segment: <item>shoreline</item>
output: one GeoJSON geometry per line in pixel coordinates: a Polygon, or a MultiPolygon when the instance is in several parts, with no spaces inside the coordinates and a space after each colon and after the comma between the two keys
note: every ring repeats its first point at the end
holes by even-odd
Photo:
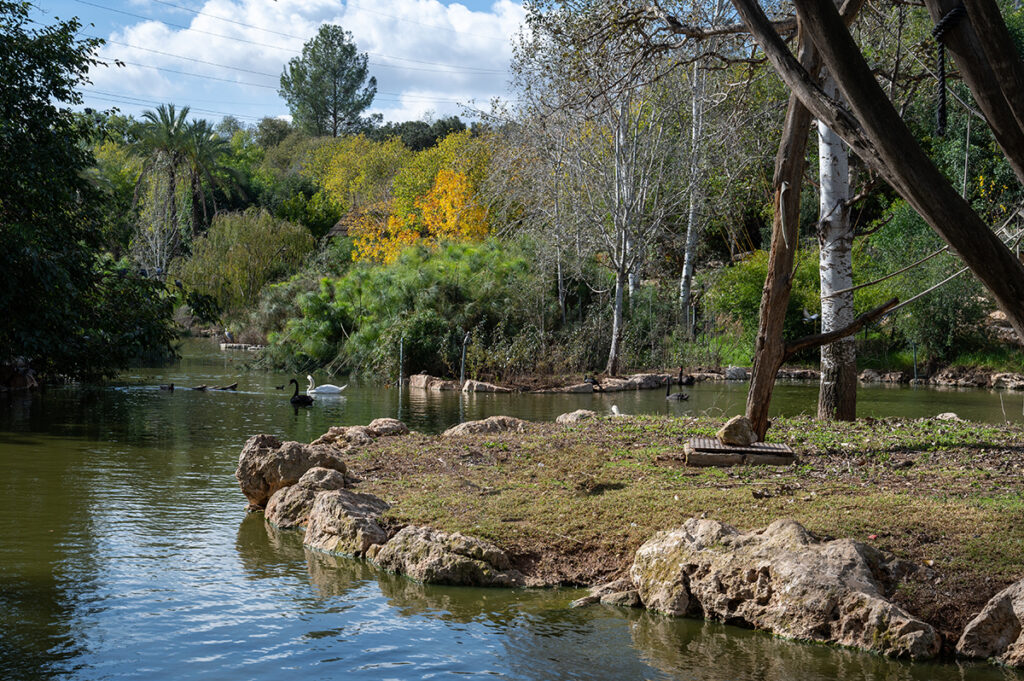
{"type": "Polygon", "coordinates": [[[626,417],[589,419],[571,426],[530,422],[523,433],[494,433],[448,437],[417,434],[380,438],[352,450],[344,457],[356,491],[378,495],[392,506],[382,517],[389,535],[409,524],[476,536],[501,548],[532,586],[594,586],[626,575],[636,550],[657,531],[677,527],[690,517],[709,517],[745,530],[764,527],[775,520],[792,517],[821,539],[851,537],[928,568],[931,578],[899,584],[892,601],[934,626],[943,636],[945,658],[965,625],[997,591],[1020,579],[1024,570],[1024,532],[1010,525],[1024,507],[1017,487],[1024,467],[1024,432],[1018,428],[938,420],[866,419],[850,424],[824,424],[804,418],[777,419],[768,439],[792,445],[800,457],[796,466],[699,469],[682,466],[682,442],[694,435],[711,435],[719,424],[716,420],[704,418],[626,417]]]}

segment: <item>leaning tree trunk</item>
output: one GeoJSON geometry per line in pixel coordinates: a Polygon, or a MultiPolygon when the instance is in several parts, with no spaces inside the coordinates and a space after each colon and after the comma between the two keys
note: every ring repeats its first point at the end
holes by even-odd
{"type": "MultiPolygon", "coordinates": [[[[842,136],[866,163],[884,177],[951,247],[991,293],[1019,336],[1024,339],[1024,267],[994,232],[980,218],[923,151],[882,91],[859,49],[828,0],[795,0],[801,26],[813,40],[849,105],[849,111],[825,96],[791,55],[754,0],[732,0],[763,48],[776,70],[786,83],[816,115],[842,136]]],[[[1015,170],[1024,156],[1017,149],[1012,131],[1000,143],[1015,170]]],[[[977,100],[991,97],[990,108],[999,109],[995,95],[981,88],[975,91],[964,67],[965,77],[977,100]]],[[[973,34],[969,25],[960,22],[948,36],[973,34]]],[[[972,66],[973,57],[962,62],[972,66]]]]}
{"type": "MultiPolygon", "coordinates": [[[[812,116],[795,95],[790,95],[773,179],[774,192],[772,233],[767,275],[762,294],[751,379],[746,405],[746,415],[759,439],[763,440],[768,427],[768,415],[771,396],[779,369],[784,359],[785,348],[783,330],[792,284],[792,274],[798,238],[799,212],[802,177],[806,166],[805,153],[812,116]]],[[[800,34],[798,38],[801,63],[811,68],[815,60],[813,46],[800,34]]]]}
{"type": "MultiPolygon", "coordinates": [[[[846,327],[854,322],[852,282],[852,250],[853,234],[850,222],[848,204],[850,192],[847,149],[839,136],[824,123],[817,121],[820,192],[818,234],[820,249],[819,261],[821,306],[821,331],[825,333],[846,327]]],[[[855,420],[857,391],[855,336],[849,336],[820,348],[821,372],[817,418],[825,420],[855,420]]],[[[836,97],[836,87],[831,77],[826,77],[823,89],[829,96],[836,97]]]]}
{"type": "Polygon", "coordinates": [[[608,360],[605,371],[607,375],[613,376],[618,374],[620,362],[620,350],[623,327],[624,292],[627,285],[628,275],[624,268],[619,267],[616,273],[611,343],[608,360]]]}

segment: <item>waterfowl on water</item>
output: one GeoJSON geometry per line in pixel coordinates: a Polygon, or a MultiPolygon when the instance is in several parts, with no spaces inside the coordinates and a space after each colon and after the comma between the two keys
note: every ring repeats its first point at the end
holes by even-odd
{"type": "Polygon", "coordinates": [[[307,374],[308,385],[307,390],[307,394],[334,394],[341,393],[348,385],[339,386],[328,384],[317,386],[316,385],[312,376],[307,374]]]}
{"type": "Polygon", "coordinates": [[[158,389],[163,390],[173,391],[174,389],[174,384],[172,383],[170,384],[164,385],[160,385],[158,389]]]}
{"type": "Polygon", "coordinates": [[[313,404],[314,399],[308,395],[299,395],[299,385],[296,379],[293,378],[288,382],[295,385],[294,395],[290,399],[291,403],[296,406],[309,406],[313,404]]]}
{"type": "MultiPolygon", "coordinates": [[[[681,386],[678,393],[671,393],[671,379],[666,382],[666,400],[673,401],[683,401],[688,399],[689,395],[682,391],[681,386]]],[[[680,369],[678,380],[680,387],[683,383],[683,370],[680,369]]]]}

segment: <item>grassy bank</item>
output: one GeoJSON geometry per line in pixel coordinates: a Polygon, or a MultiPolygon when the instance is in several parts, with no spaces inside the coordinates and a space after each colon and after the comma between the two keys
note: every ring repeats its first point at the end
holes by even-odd
{"type": "Polygon", "coordinates": [[[680,525],[687,517],[704,514],[745,529],[763,527],[777,518],[792,517],[823,538],[850,537],[872,543],[901,557],[932,566],[934,579],[901,585],[896,600],[954,637],[992,594],[1024,575],[1024,500],[1021,495],[1021,475],[1024,470],[1024,431],[1018,428],[933,420],[862,420],[852,424],[823,424],[804,418],[776,420],[768,439],[791,444],[801,457],[796,466],[695,469],[682,465],[682,443],[691,436],[712,434],[720,422],[703,418],[624,417],[597,419],[570,427],[535,423],[524,433],[447,438],[419,435],[381,439],[362,449],[349,463],[360,490],[378,494],[393,504],[387,519],[396,526],[412,523],[465,532],[490,540],[510,552],[517,567],[542,583],[594,584],[625,572],[637,547],[658,530],[680,525]]]}

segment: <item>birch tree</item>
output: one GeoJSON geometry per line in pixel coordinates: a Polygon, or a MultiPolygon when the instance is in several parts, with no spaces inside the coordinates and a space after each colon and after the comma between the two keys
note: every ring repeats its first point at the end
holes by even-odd
{"type": "MultiPolygon", "coordinates": [[[[841,138],[820,119],[817,124],[820,193],[818,230],[821,310],[821,331],[828,332],[844,328],[854,322],[852,257],[853,231],[850,219],[850,189],[848,152],[841,138]]],[[[824,420],[854,420],[856,412],[856,350],[853,336],[847,336],[820,348],[820,365],[821,371],[817,417],[824,420]]],[[[825,76],[823,90],[833,97],[837,97],[837,89],[831,77],[825,76]]]]}

